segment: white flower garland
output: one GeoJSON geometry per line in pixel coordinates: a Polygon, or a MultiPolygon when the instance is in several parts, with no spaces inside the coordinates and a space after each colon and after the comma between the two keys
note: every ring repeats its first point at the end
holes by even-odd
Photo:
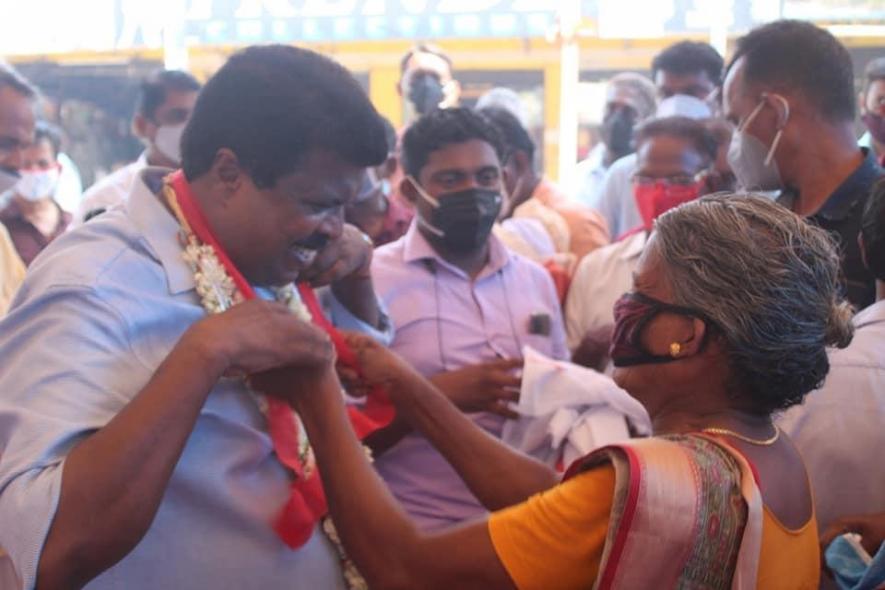
{"type": "MultiPolygon", "coordinates": [[[[202,307],[210,314],[220,313],[243,301],[243,296],[210,245],[201,243],[199,239],[189,227],[179,206],[173,188],[166,182],[163,189],[164,195],[181,226],[180,237],[183,247],[183,258],[193,273],[197,293],[200,297],[202,307]]],[[[354,563],[347,555],[331,516],[327,515],[321,520],[321,527],[338,554],[345,583],[349,590],[368,590],[368,585],[354,563]]],[[[286,305],[292,314],[302,321],[312,322],[312,315],[292,283],[285,286],[273,289],[275,300],[286,305]]],[[[298,456],[305,477],[310,477],[316,467],[315,456],[304,427],[297,413],[293,411],[292,415],[295,420],[299,439],[298,446],[298,456]]],[[[263,396],[253,391],[246,378],[246,385],[256,398],[263,414],[267,414],[267,403],[263,396]]],[[[367,456],[372,460],[372,453],[366,448],[367,456]]]]}

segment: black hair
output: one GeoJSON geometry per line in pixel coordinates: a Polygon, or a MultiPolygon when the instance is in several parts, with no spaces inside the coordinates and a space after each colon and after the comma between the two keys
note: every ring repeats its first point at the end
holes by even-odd
{"type": "Polygon", "coordinates": [[[529,134],[515,115],[506,109],[499,107],[485,107],[477,111],[497,129],[504,143],[506,154],[504,160],[512,156],[514,152],[521,151],[527,154],[529,162],[534,162],[535,145],[529,134]]]}
{"type": "Polygon", "coordinates": [[[398,136],[396,130],[391,122],[387,118],[382,116],[381,121],[384,127],[385,137],[388,150],[388,153],[394,153],[396,150],[398,142],[398,136]]]}
{"type": "Polygon", "coordinates": [[[410,49],[403,57],[400,62],[400,74],[403,75],[406,71],[410,59],[415,55],[419,53],[422,53],[434,55],[444,60],[451,72],[453,67],[453,63],[450,57],[444,53],[442,49],[435,45],[425,43],[421,43],[410,49]]]}
{"type": "Polygon", "coordinates": [[[659,70],[681,75],[705,72],[710,80],[715,84],[719,84],[722,77],[724,61],[721,55],[710,45],[703,42],[681,41],[666,48],[653,59],[652,66],[652,77],[656,76],[659,70]]]}
{"type": "Polygon", "coordinates": [[[32,101],[38,99],[39,93],[35,87],[23,76],[14,68],[8,64],[0,61],[0,90],[6,88],[10,88],[20,95],[32,101]]]}
{"type": "Polygon", "coordinates": [[[672,136],[691,142],[695,149],[699,154],[712,160],[716,159],[719,144],[714,135],[703,122],[683,116],[671,116],[673,117],[656,118],[645,122],[638,127],[635,132],[635,142],[637,146],[651,138],[661,136],[672,136]]]}
{"type": "Polygon", "coordinates": [[[880,57],[869,62],[865,68],[864,75],[864,80],[863,93],[866,94],[872,84],[877,81],[885,80],[885,57],[880,57]]]}
{"type": "Polygon", "coordinates": [[[61,149],[62,136],[60,130],[50,123],[43,121],[38,121],[35,126],[34,144],[43,140],[48,141],[52,149],[54,157],[57,158],[61,149]]]}
{"type": "Polygon", "coordinates": [[[855,116],[855,102],[853,68],[851,58],[845,47],[829,32],[810,23],[796,20],[780,20],[757,28],[739,39],[729,69],[740,59],[744,59],[744,76],[747,84],[760,83],[791,90],[799,93],[827,119],[832,122],[852,121],[855,116]]]}
{"type": "Polygon", "coordinates": [[[383,162],[388,154],[383,121],[354,77],[341,65],[315,52],[284,45],[252,46],[236,53],[206,84],[197,101],[182,138],[182,165],[186,177],[192,180],[209,171],[219,149],[227,148],[235,153],[241,165],[259,188],[273,187],[280,176],[293,172],[309,152],[316,149],[327,150],[358,167],[374,166],[383,162]]]}
{"type": "Polygon", "coordinates": [[[866,204],[861,223],[861,233],[866,263],[871,273],[880,281],[885,281],[885,176],[873,186],[871,194],[866,204]]]}
{"type": "Polygon", "coordinates": [[[169,92],[199,92],[201,88],[199,81],[188,72],[177,70],[159,70],[142,81],[136,107],[136,112],[149,120],[153,120],[158,109],[165,103],[169,92]]]}
{"type": "Polygon", "coordinates": [[[484,141],[493,147],[501,163],[505,161],[506,151],[499,132],[489,121],[472,110],[465,108],[436,109],[422,117],[409,127],[403,138],[401,155],[403,168],[408,175],[418,178],[431,153],[450,145],[462,143],[472,140],[484,141]]]}

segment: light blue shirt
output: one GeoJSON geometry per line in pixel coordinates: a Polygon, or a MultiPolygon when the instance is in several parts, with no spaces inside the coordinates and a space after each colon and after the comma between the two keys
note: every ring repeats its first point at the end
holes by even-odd
{"type": "MultiPolygon", "coordinates": [[[[0,450],[0,543],[9,553],[25,589],[33,588],[41,550],[58,504],[63,464],[71,448],[111,420],[145,385],[187,328],[205,315],[195,291],[192,272],[182,259],[177,223],[144,182],[146,177],[156,182],[166,170],[149,168],[141,173],[125,206],[107,213],[54,241],[34,262],[8,316],[0,324],[0,450]]],[[[294,551],[282,543],[271,526],[289,496],[290,477],[273,452],[264,417],[255,398],[239,379],[223,379],[211,391],[176,467],[150,530],[128,556],[87,585],[87,589],[147,589],[344,588],[338,560],[333,547],[318,529],[304,546],[294,551]]],[[[349,313],[329,295],[325,300],[333,322],[343,328],[363,330],[388,343],[393,334],[376,332],[349,313]]]]}

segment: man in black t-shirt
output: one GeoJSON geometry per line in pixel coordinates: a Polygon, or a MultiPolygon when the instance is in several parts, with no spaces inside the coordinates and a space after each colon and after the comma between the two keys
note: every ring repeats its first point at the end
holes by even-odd
{"type": "Polygon", "coordinates": [[[737,127],[729,151],[729,161],[740,186],[746,190],[781,191],[779,202],[832,232],[840,244],[847,297],[859,310],[871,304],[875,294],[874,278],[863,264],[857,240],[861,215],[873,184],[884,173],[868,150],[858,148],[854,132],[855,106],[852,63],[847,50],[830,33],[807,22],[782,20],[759,27],[738,41],[737,50],[728,68],[723,91],[723,112],[737,127]]]}

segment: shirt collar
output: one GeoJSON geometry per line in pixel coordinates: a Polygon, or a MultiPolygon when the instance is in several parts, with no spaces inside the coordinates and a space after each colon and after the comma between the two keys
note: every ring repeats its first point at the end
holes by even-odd
{"type": "Polygon", "coordinates": [[[163,267],[166,274],[168,288],[172,295],[195,289],[195,284],[192,271],[183,259],[179,235],[180,227],[176,219],[163,205],[158,195],[161,190],[163,178],[173,170],[148,166],[136,175],[129,197],[126,201],[126,208],[128,216],[144,238],[163,267]]]}
{"type": "Polygon", "coordinates": [[[643,251],[649,235],[645,230],[636,232],[636,233],[624,239],[623,249],[621,253],[621,259],[626,260],[631,260],[639,257],[643,251]]]}
{"type": "MultiPolygon", "coordinates": [[[[448,262],[441,257],[418,229],[417,215],[413,220],[404,238],[403,260],[407,263],[430,260],[454,273],[467,278],[467,274],[462,270],[448,262]]],[[[491,233],[489,238],[489,260],[483,269],[477,277],[479,279],[499,271],[509,263],[511,254],[501,241],[491,233]]]]}
{"type": "Polygon", "coordinates": [[[878,165],[872,151],[866,148],[860,148],[864,155],[864,159],[858,168],[840,184],[821,208],[813,217],[820,217],[830,220],[839,221],[847,218],[857,203],[866,199],[869,191],[869,187],[873,185],[876,179],[884,173],[878,165]]]}

